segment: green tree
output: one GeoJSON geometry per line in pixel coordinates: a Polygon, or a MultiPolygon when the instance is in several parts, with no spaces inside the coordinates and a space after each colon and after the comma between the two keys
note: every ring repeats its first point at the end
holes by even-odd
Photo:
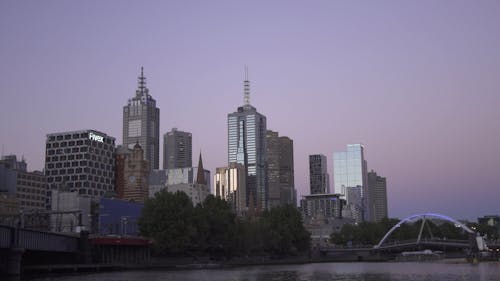
{"type": "Polygon", "coordinates": [[[235,234],[235,216],[232,212],[228,203],[220,198],[209,195],[202,204],[198,204],[195,209],[194,222],[196,226],[196,235],[194,243],[197,249],[201,251],[206,252],[212,255],[218,255],[222,254],[229,255],[232,251],[232,244],[235,234]]]}
{"type": "Polygon", "coordinates": [[[264,249],[269,252],[283,255],[290,254],[294,254],[298,252],[303,252],[309,249],[310,245],[310,233],[304,228],[301,215],[297,208],[291,205],[286,205],[273,208],[269,211],[265,211],[262,218],[259,223],[261,224],[263,229],[264,249]]]}
{"type": "MultiPolygon", "coordinates": [[[[395,225],[400,221],[396,219],[391,219],[385,218],[380,222],[363,222],[356,225],[350,224],[345,224],[338,233],[332,233],[330,237],[330,241],[335,244],[344,245],[350,242],[354,245],[373,245],[378,244],[385,234],[395,225]]],[[[404,235],[406,235],[406,228],[405,231],[404,235]]]]}
{"type": "Polygon", "coordinates": [[[169,255],[179,255],[191,250],[196,233],[196,228],[193,220],[195,211],[190,198],[183,192],[170,193],[166,191],[160,191],[154,198],[146,200],[138,222],[140,234],[154,240],[154,249],[158,254],[169,255]]]}

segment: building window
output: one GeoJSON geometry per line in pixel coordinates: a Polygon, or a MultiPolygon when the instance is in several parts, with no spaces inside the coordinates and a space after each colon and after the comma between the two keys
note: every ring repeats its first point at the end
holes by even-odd
{"type": "Polygon", "coordinates": [[[128,126],[129,124],[128,131],[128,137],[137,137],[141,136],[141,120],[130,120],[128,126]]]}

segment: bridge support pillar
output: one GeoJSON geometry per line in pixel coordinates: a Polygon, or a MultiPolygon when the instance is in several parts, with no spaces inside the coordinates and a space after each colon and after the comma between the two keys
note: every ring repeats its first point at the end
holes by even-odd
{"type": "Polygon", "coordinates": [[[8,252],[7,257],[6,271],[7,275],[20,275],[21,273],[21,266],[22,256],[25,251],[25,249],[19,248],[10,248],[8,252]]]}
{"type": "Polygon", "coordinates": [[[89,237],[89,232],[87,231],[81,231],[80,234],[79,244],[78,251],[78,262],[84,264],[88,264],[92,262],[91,253],[91,247],[89,237]]]}

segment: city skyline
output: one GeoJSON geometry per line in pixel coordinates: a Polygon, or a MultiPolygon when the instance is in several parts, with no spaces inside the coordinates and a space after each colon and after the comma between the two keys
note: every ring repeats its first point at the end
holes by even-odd
{"type": "Polygon", "coordinates": [[[252,87],[252,104],[267,117],[268,127],[294,139],[295,182],[299,197],[309,193],[308,154],[323,154],[327,156],[328,174],[333,175],[333,152],[343,150],[348,143],[364,143],[369,166],[387,178],[389,216],[401,218],[411,214],[432,211],[458,218],[474,219],[480,216],[500,213],[500,207],[495,198],[500,197],[500,153],[499,106],[500,40],[495,28],[500,25],[500,3],[487,1],[475,3],[450,1],[417,3],[397,2],[356,3],[319,1],[315,4],[295,2],[256,2],[241,8],[244,3],[221,2],[213,3],[150,2],[146,3],[108,2],[104,3],[22,2],[0,2],[0,35],[6,39],[0,47],[0,80],[2,100],[0,111],[0,143],[2,155],[14,154],[25,157],[30,171],[43,169],[46,135],[55,132],[92,129],[116,138],[116,144],[122,144],[122,106],[135,94],[137,72],[144,66],[149,88],[162,112],[160,120],[160,136],[175,126],[193,133],[193,152],[203,151],[204,166],[214,173],[216,167],[227,166],[227,114],[242,104],[243,65],[249,64],[252,87]]]}

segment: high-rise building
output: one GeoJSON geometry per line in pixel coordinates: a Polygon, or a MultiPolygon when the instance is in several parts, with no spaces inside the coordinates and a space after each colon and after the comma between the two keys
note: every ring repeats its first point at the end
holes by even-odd
{"type": "Polygon", "coordinates": [[[370,194],[369,198],[370,198],[368,205],[371,210],[371,221],[380,222],[384,218],[388,218],[387,190],[386,185],[386,178],[384,177],[378,176],[376,172],[372,170],[367,176],[368,180],[368,189],[370,194]]]}
{"type": "Polygon", "coordinates": [[[163,169],[170,169],[192,167],[192,134],[188,132],[178,131],[177,128],[173,128],[169,133],[164,134],[163,166],[163,169]]]}
{"type": "Polygon", "coordinates": [[[281,205],[290,204],[296,205],[294,187],[294,174],[293,151],[293,141],[289,138],[285,136],[279,137],[279,133],[267,129],[266,138],[267,169],[269,196],[268,198],[269,204],[269,208],[281,205]]]}
{"type": "Polygon", "coordinates": [[[268,202],[269,208],[275,207],[280,205],[281,200],[280,175],[280,156],[281,152],[278,133],[267,129],[266,138],[267,167],[268,187],[268,202]]]}
{"type": "Polygon", "coordinates": [[[318,154],[314,155],[310,155],[309,158],[310,185],[310,195],[317,194],[326,194],[330,193],[329,180],[329,175],[327,171],[327,160],[325,155],[318,154]]]}
{"type": "Polygon", "coordinates": [[[255,107],[250,105],[250,88],[247,74],[244,83],[244,105],[237,108],[236,112],[228,114],[228,163],[238,163],[244,166],[246,170],[246,207],[252,206],[258,210],[267,209],[268,205],[268,193],[266,169],[267,162],[265,137],[267,128],[266,125],[266,117],[258,112],[255,107]]]}
{"type": "Polygon", "coordinates": [[[144,158],[144,152],[138,143],[136,144],[128,158],[125,159],[124,172],[125,183],[123,191],[123,199],[130,201],[143,203],[148,198],[149,194],[148,184],[149,178],[149,164],[144,158]]]}
{"type": "Polygon", "coordinates": [[[150,171],[159,168],[159,134],[160,112],[159,108],[156,107],[156,102],[150,94],[148,89],[146,86],[146,79],[143,73],[143,68],[141,68],[141,75],[138,79],[138,88],[136,91],[136,96],[128,100],[128,104],[123,107],[123,145],[127,148],[132,149],[137,142],[143,149],[145,153],[145,158],[148,162],[150,166],[150,171]]]}
{"type": "Polygon", "coordinates": [[[46,151],[45,172],[49,189],[68,190],[77,190],[80,195],[88,195],[94,199],[99,198],[109,191],[114,191],[115,159],[114,160],[115,145],[115,138],[109,136],[101,132],[93,130],[84,130],[80,131],[76,131],[48,134],[46,142],[46,151]]]}
{"type": "Polygon", "coordinates": [[[216,168],[216,172],[214,176],[214,184],[213,195],[222,199],[228,201],[234,213],[240,216],[244,215],[247,211],[246,202],[246,183],[245,168],[243,165],[236,163],[232,163],[227,167],[216,168]]]}
{"type": "Polygon", "coordinates": [[[347,144],[347,150],[342,152],[336,152],[333,154],[334,162],[334,182],[335,192],[345,197],[347,202],[347,211],[351,211],[351,216],[358,222],[362,220],[370,220],[370,211],[368,207],[369,197],[367,181],[367,163],[364,157],[364,146],[361,144],[347,144]]]}

